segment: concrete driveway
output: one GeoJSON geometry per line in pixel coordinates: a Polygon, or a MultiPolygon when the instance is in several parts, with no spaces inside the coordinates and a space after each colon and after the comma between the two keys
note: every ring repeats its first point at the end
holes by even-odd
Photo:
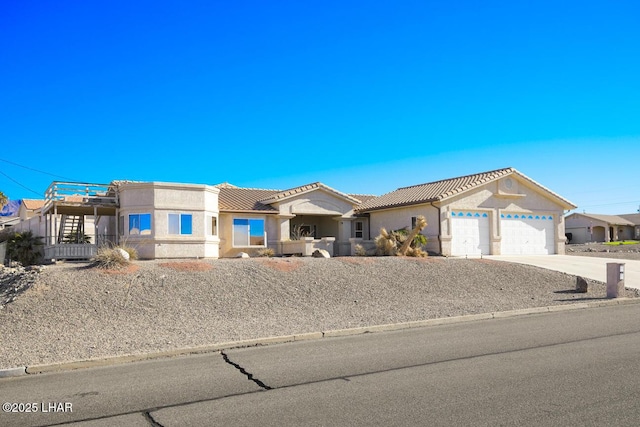
{"type": "Polygon", "coordinates": [[[534,256],[498,255],[494,256],[484,256],[488,259],[531,265],[562,272],[604,282],[606,283],[606,279],[607,263],[625,263],[625,287],[640,289],[640,261],[632,260],[591,257],[560,255],[538,255],[534,256]]]}

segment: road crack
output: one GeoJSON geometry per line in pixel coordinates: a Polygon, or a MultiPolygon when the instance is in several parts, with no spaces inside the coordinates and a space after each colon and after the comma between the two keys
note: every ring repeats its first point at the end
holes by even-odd
{"type": "Polygon", "coordinates": [[[273,388],[267,385],[263,382],[255,377],[250,373],[246,371],[243,367],[238,364],[231,361],[226,353],[220,352],[225,362],[233,366],[238,370],[250,380],[260,387],[265,390],[272,390],[273,388]]]}
{"type": "Polygon", "coordinates": [[[145,419],[149,422],[151,426],[156,427],[164,427],[154,419],[150,411],[142,412],[145,419]]]}

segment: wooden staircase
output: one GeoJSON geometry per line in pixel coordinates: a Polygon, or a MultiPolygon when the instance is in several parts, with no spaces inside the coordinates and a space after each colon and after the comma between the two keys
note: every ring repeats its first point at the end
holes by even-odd
{"type": "Polygon", "coordinates": [[[61,217],[61,222],[59,230],[57,242],[58,244],[67,243],[83,243],[84,229],[84,216],[80,215],[69,215],[63,214],[61,217]],[[70,237],[72,241],[68,241],[70,237]]]}

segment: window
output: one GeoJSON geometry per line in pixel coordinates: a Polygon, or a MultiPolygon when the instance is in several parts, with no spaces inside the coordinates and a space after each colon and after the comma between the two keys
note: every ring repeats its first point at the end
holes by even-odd
{"type": "Polygon", "coordinates": [[[417,222],[417,217],[411,217],[411,230],[415,229],[417,222]]]}
{"type": "Polygon", "coordinates": [[[142,214],[129,214],[129,235],[151,235],[151,214],[147,213],[142,214]]]}
{"type": "Polygon", "coordinates": [[[355,238],[363,238],[363,222],[361,221],[356,221],[355,224],[355,238]]]}
{"type": "Polygon", "coordinates": [[[265,245],[265,219],[260,219],[234,218],[233,221],[233,247],[240,247],[257,246],[264,247],[265,245]]]}
{"type": "Polygon", "coordinates": [[[169,234],[192,235],[192,214],[168,214],[168,230],[169,234]]]}
{"type": "Polygon", "coordinates": [[[118,231],[119,235],[124,235],[124,216],[119,216],[118,225],[118,231]]]}
{"type": "Polygon", "coordinates": [[[211,235],[216,236],[217,234],[217,217],[211,217],[211,235]]]}

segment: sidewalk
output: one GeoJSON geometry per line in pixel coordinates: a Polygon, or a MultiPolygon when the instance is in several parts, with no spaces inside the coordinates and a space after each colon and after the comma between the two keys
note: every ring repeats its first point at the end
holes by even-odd
{"type": "Polygon", "coordinates": [[[562,255],[537,255],[527,256],[507,255],[503,256],[499,255],[493,256],[485,256],[485,258],[495,260],[537,266],[543,268],[562,272],[573,275],[581,276],[585,278],[606,282],[607,263],[625,263],[625,287],[631,288],[640,289],[640,261],[632,260],[562,255]]]}

